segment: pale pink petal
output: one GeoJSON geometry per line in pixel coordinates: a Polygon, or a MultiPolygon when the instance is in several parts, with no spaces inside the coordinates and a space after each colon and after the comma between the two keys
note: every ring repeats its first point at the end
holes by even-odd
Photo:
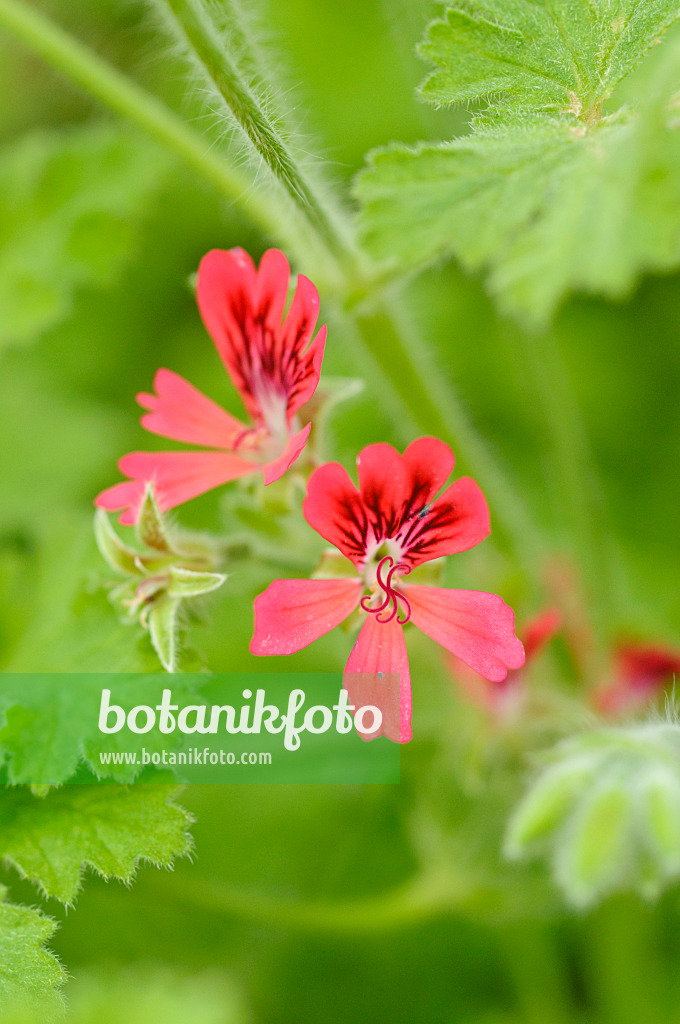
{"type": "Polygon", "coordinates": [[[243,476],[260,470],[260,466],[229,453],[200,451],[194,452],[136,452],[125,455],[119,462],[120,471],[135,481],[154,484],[156,499],[161,510],[170,509],[216,487],[243,476]]]}
{"type": "Polygon", "coordinates": [[[345,469],[338,463],[326,463],[313,472],[309,480],[306,498],[303,503],[303,513],[309,525],[356,564],[361,562],[365,553],[368,525],[364,507],[357,490],[345,469]]]}
{"type": "Polygon", "coordinates": [[[316,580],[312,579],[295,580],[276,580],[254,601],[255,627],[250,649],[254,655],[285,655],[294,653],[306,647],[333,629],[346,619],[357,606],[363,585],[359,579],[316,580]]]}
{"type": "Polygon", "coordinates": [[[401,589],[405,594],[410,605],[412,623],[491,682],[500,682],[506,678],[508,670],[520,668],[525,662],[524,648],[514,632],[514,612],[499,596],[479,591],[455,590],[423,585],[402,585],[401,589]]]}
{"type": "Polygon", "coordinates": [[[151,411],[141,417],[142,426],[149,431],[174,440],[210,447],[230,449],[238,437],[249,428],[206,396],[178,374],[166,369],[159,369],[154,378],[155,394],[142,393],[137,396],[138,403],[151,411]]]}
{"type": "Polygon", "coordinates": [[[359,733],[364,739],[374,739],[383,734],[393,741],[403,743],[411,740],[412,697],[409,662],[402,626],[394,619],[389,622],[379,623],[374,615],[368,614],[347,662],[342,684],[348,692],[349,702],[357,708],[368,705],[377,706],[382,714],[382,724],[377,731],[369,734],[359,733]]]}
{"type": "Polygon", "coordinates": [[[297,460],[304,449],[311,429],[312,424],[308,423],[302,430],[289,438],[282,454],[272,461],[263,466],[263,472],[265,485],[269,485],[282,477],[291,465],[297,460]]]}
{"type": "Polygon", "coordinates": [[[95,499],[95,506],[110,511],[116,511],[123,510],[123,514],[119,518],[121,525],[133,525],[136,520],[145,491],[145,485],[143,481],[131,481],[127,480],[112,486],[99,494],[95,499]]]}

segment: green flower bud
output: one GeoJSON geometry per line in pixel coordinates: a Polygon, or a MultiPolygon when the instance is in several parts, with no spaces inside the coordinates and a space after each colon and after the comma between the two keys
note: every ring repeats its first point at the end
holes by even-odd
{"type": "Polygon", "coordinates": [[[614,890],[634,890],[651,899],[680,874],[680,723],[656,721],[626,728],[597,729],[561,742],[548,755],[543,768],[513,814],[506,833],[505,855],[512,859],[545,858],[555,880],[569,902],[578,907],[587,907],[614,890]]]}
{"type": "Polygon", "coordinates": [[[128,620],[138,620],[146,628],[163,667],[169,672],[176,671],[180,614],[182,603],[219,588],[228,576],[215,571],[222,556],[222,546],[206,535],[168,528],[167,518],[160,511],[151,486],[146,491],[136,529],[136,536],[141,549],[136,550],[125,544],[115,532],[106,513],[98,509],[95,518],[95,536],[100,552],[111,568],[126,578],[109,592],[111,600],[123,609],[128,620]]]}

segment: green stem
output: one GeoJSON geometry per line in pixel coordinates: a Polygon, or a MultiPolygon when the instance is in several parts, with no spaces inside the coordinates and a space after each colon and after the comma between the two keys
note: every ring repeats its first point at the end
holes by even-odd
{"type": "Polygon", "coordinates": [[[248,178],[211,150],[207,142],[159,100],[134,83],[38,11],[17,0],[0,0],[0,25],[48,62],[116,112],[129,119],[191,167],[226,196],[266,234],[276,230],[281,214],[262,193],[254,191],[248,178]]]}
{"type": "Polygon", "coordinates": [[[466,886],[447,874],[424,870],[405,883],[387,892],[368,897],[333,901],[309,901],[284,899],[264,894],[254,889],[239,888],[223,884],[185,879],[181,888],[182,897],[192,905],[262,924],[316,934],[347,935],[380,933],[411,927],[458,909],[470,901],[470,894],[466,886]]]}
{"type": "Polygon", "coordinates": [[[278,181],[282,183],[291,198],[324,240],[337,255],[350,259],[346,244],[340,235],[316,189],[263,109],[258,99],[242,76],[236,63],[213,23],[210,12],[200,0],[155,0],[156,6],[168,14],[173,34],[190,54],[208,82],[212,84],[255,149],[278,181]]]}
{"type": "MultiPolygon", "coordinates": [[[[589,602],[595,635],[602,636],[607,612],[611,605],[609,579],[603,557],[604,547],[597,524],[602,502],[587,435],[573,390],[554,334],[549,332],[539,338],[527,335],[525,346],[536,383],[537,396],[543,406],[547,431],[553,445],[558,492],[557,511],[560,520],[569,525],[569,533],[576,545],[574,553],[578,559],[589,602]]],[[[593,671],[598,671],[598,664],[593,664],[593,671]]]]}
{"type": "Polygon", "coordinates": [[[498,931],[498,938],[503,951],[506,968],[511,980],[523,1024],[566,1024],[573,1019],[573,1006],[563,964],[555,940],[552,927],[536,923],[530,920],[523,920],[520,924],[501,927],[498,931]]]}

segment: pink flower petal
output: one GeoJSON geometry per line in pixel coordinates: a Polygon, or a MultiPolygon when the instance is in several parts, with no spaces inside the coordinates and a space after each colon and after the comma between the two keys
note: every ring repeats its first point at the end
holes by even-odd
{"type": "Polygon", "coordinates": [[[411,443],[402,455],[388,443],[369,444],[360,453],[357,459],[360,494],[374,528],[376,539],[395,535],[399,529],[420,515],[445,483],[454,467],[455,459],[451,449],[443,442],[431,437],[423,437],[411,443]]]}
{"type": "Polygon", "coordinates": [[[142,393],[136,397],[141,405],[151,411],[141,417],[142,426],[149,431],[174,440],[210,447],[230,449],[236,440],[248,428],[179,375],[167,369],[159,369],[154,378],[155,394],[142,393]]]}
{"type": "Polygon", "coordinates": [[[524,648],[514,632],[514,613],[499,596],[479,591],[459,590],[412,584],[401,587],[409,602],[413,624],[480,674],[492,682],[500,682],[506,678],[508,670],[520,668],[525,662],[524,648]]]}
{"type": "Polygon", "coordinates": [[[368,734],[358,733],[365,739],[373,739],[385,734],[392,741],[401,743],[409,742],[411,738],[412,695],[408,656],[402,627],[394,618],[391,622],[379,623],[375,616],[368,614],[347,663],[342,683],[349,694],[349,703],[357,707],[369,705],[377,706],[382,714],[382,725],[376,732],[368,734]]]}
{"type": "Polygon", "coordinates": [[[361,500],[368,512],[370,520],[374,524],[373,539],[381,539],[396,533],[402,521],[407,490],[406,471],[403,461],[403,456],[388,443],[377,443],[366,446],[357,456],[357,467],[361,500]]]}
{"type": "Polygon", "coordinates": [[[481,490],[474,480],[466,476],[456,481],[438,498],[434,501],[425,514],[419,517],[408,534],[408,558],[414,565],[443,556],[466,551],[484,540],[490,534],[490,518],[487,502],[481,490]]]}
{"type": "Polygon", "coordinates": [[[136,452],[125,455],[119,462],[119,470],[134,481],[143,484],[153,482],[159,509],[164,510],[172,508],[225,483],[261,469],[258,464],[247,461],[229,453],[196,451],[197,452],[136,452]]]}
{"type": "Polygon", "coordinates": [[[357,490],[345,469],[338,463],[326,463],[313,472],[309,480],[306,498],[303,503],[303,513],[310,526],[356,564],[360,563],[364,557],[368,526],[363,504],[357,490]]]}
{"type": "Polygon", "coordinates": [[[289,421],[314,392],[318,383],[325,334],[320,331],[314,344],[305,352],[318,318],[319,296],[315,286],[304,275],[299,275],[293,300],[285,319],[281,321],[290,275],[289,265],[284,255],[277,250],[270,250],[263,256],[258,271],[242,250],[212,250],[200,263],[197,284],[197,301],[202,318],[249,413],[257,425],[267,424],[267,418],[282,402],[289,421]]]}
{"type": "Polygon", "coordinates": [[[287,655],[301,650],[333,629],[346,619],[357,606],[361,592],[361,580],[355,579],[322,580],[301,579],[297,580],[276,580],[254,601],[255,629],[249,650],[256,655],[287,655]]]}
{"type": "Polygon", "coordinates": [[[121,525],[133,525],[136,521],[139,510],[145,491],[145,485],[143,481],[124,481],[112,486],[99,494],[95,499],[95,506],[110,511],[116,511],[123,510],[123,514],[119,518],[121,525]]]}
{"type": "Polygon", "coordinates": [[[311,429],[312,424],[308,423],[301,431],[290,437],[282,454],[272,461],[263,466],[263,472],[265,485],[269,485],[279,479],[298,458],[304,449],[311,429]]]}
{"type": "Polygon", "coordinates": [[[522,632],[522,637],[527,661],[537,656],[542,651],[558,632],[562,624],[562,616],[560,610],[552,608],[542,611],[525,622],[522,632]]]}
{"type": "Polygon", "coordinates": [[[428,504],[442,488],[454,469],[455,457],[450,447],[439,439],[427,436],[415,440],[404,451],[403,458],[413,505],[420,502],[428,504]]]}
{"type": "Polygon", "coordinates": [[[276,249],[269,249],[262,255],[257,275],[257,280],[254,297],[255,314],[266,326],[269,330],[274,331],[280,327],[287,297],[290,274],[290,266],[284,253],[276,249]]]}
{"type": "Polygon", "coordinates": [[[293,392],[289,395],[287,413],[289,420],[312,398],[318,386],[325,349],[327,333],[326,325],[323,325],[319,330],[312,344],[304,355],[305,370],[293,392]]]}
{"type": "MultiPolygon", "coordinates": [[[[249,255],[242,249],[211,250],[201,260],[198,271],[196,293],[198,307],[204,323],[228,372],[250,415],[257,420],[258,407],[252,392],[251,382],[243,367],[249,367],[248,347],[254,343],[254,320],[257,273],[249,255]]],[[[269,295],[274,294],[269,281],[269,295]]]]}

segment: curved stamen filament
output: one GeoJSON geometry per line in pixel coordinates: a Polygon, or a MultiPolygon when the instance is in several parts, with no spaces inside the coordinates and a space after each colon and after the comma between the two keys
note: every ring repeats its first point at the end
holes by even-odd
{"type": "Polygon", "coordinates": [[[411,614],[410,605],[406,597],[392,587],[392,577],[395,572],[399,572],[405,575],[411,573],[411,568],[407,563],[401,562],[395,564],[391,556],[385,556],[378,565],[376,573],[376,581],[385,596],[381,604],[374,607],[369,607],[373,596],[369,594],[361,598],[360,605],[363,610],[377,616],[377,622],[388,623],[396,616],[399,623],[404,624],[409,621],[411,614]],[[386,580],[383,579],[382,570],[386,563],[389,563],[389,569],[386,580]],[[403,616],[399,615],[399,601],[403,602],[405,609],[403,616]],[[391,604],[392,610],[387,617],[381,617],[381,613],[386,611],[391,604]]]}

